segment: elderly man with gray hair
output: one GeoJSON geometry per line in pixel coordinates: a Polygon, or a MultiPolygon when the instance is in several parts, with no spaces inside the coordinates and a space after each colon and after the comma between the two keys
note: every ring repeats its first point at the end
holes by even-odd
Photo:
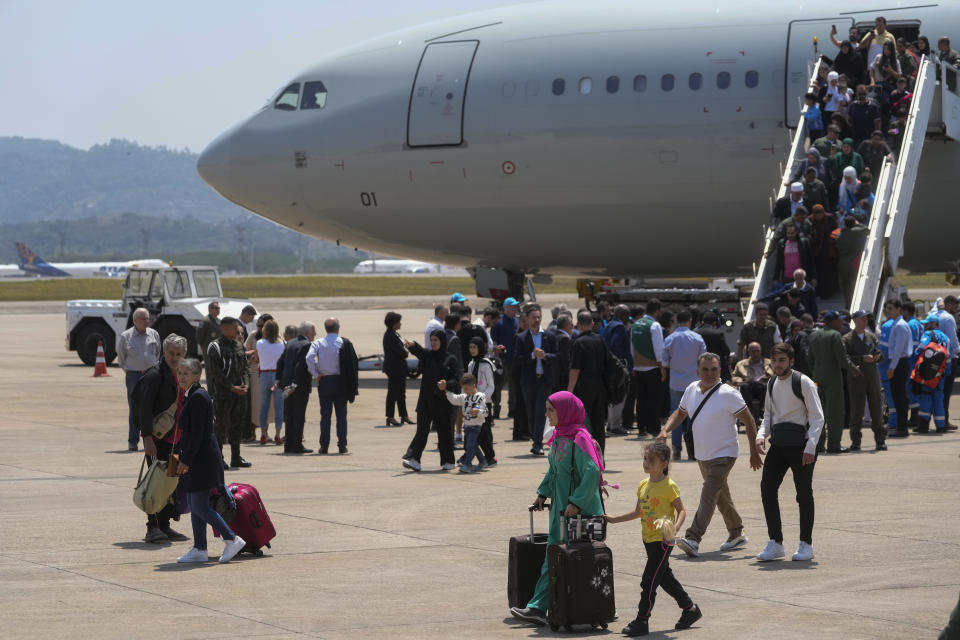
{"type": "Polygon", "coordinates": [[[133,452],[138,450],[139,432],[133,412],[132,393],[136,384],[147,370],[158,365],[161,349],[161,340],[157,331],[148,326],[150,322],[149,312],[142,307],[135,310],[132,315],[133,326],[121,333],[116,346],[119,366],[124,370],[128,405],[128,450],[133,452]]]}
{"type": "MultiPolygon", "coordinates": [[[[176,334],[170,334],[163,340],[163,356],[159,363],[146,371],[131,393],[139,432],[142,437],[147,464],[152,464],[154,458],[166,460],[179,440],[180,433],[176,426],[176,415],[179,393],[179,386],[176,372],[186,353],[188,344],[187,339],[176,334]]],[[[170,520],[175,514],[174,506],[168,505],[157,514],[148,515],[145,542],[156,543],[167,540],[184,541],[186,537],[170,528],[170,520]]]]}
{"type": "Polygon", "coordinates": [[[299,327],[298,335],[287,343],[283,353],[277,363],[277,385],[283,390],[284,402],[283,412],[286,434],[284,445],[284,454],[304,454],[313,452],[302,445],[306,411],[309,400],[312,383],[312,376],[306,362],[307,355],[316,336],[316,326],[311,322],[302,322],[299,327]]]}

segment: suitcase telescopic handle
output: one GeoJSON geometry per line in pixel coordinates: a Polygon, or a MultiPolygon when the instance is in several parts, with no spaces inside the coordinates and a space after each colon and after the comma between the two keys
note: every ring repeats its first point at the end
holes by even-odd
{"type": "MultiPolygon", "coordinates": [[[[530,522],[530,541],[533,542],[535,534],[534,533],[534,519],[533,514],[535,510],[535,505],[531,505],[528,507],[530,522]]],[[[552,506],[549,502],[545,502],[543,506],[549,510],[552,506]]]]}

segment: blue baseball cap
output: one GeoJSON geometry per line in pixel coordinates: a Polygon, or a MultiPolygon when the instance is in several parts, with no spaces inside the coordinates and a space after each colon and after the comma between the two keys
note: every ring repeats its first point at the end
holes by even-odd
{"type": "Polygon", "coordinates": [[[852,314],[852,318],[854,319],[858,319],[869,315],[867,311],[861,309],[856,311],[852,314]]]}
{"type": "Polygon", "coordinates": [[[928,315],[923,321],[924,324],[929,323],[937,323],[939,326],[939,314],[935,311],[931,311],[928,315]]]}
{"type": "Polygon", "coordinates": [[[834,311],[828,311],[823,314],[823,322],[827,323],[831,322],[840,318],[839,314],[834,311]]]}
{"type": "Polygon", "coordinates": [[[462,293],[456,292],[450,296],[450,302],[466,302],[467,299],[462,293]]]}
{"type": "Polygon", "coordinates": [[[519,305],[518,301],[514,298],[513,297],[509,297],[504,300],[503,305],[506,306],[519,306],[519,305]]]}

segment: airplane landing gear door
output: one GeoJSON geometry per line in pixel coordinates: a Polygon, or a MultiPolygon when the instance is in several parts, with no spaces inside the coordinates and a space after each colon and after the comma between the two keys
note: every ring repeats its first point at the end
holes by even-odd
{"type": "Polygon", "coordinates": [[[418,68],[409,103],[407,141],[410,147],[460,145],[463,141],[463,117],[466,88],[478,41],[430,43],[425,49],[418,68]]]}
{"type": "Polygon", "coordinates": [[[849,29],[853,24],[853,19],[845,17],[830,18],[792,21],[788,27],[788,41],[786,54],[785,83],[785,113],[784,125],[790,129],[794,129],[799,121],[803,104],[803,96],[807,91],[812,70],[819,53],[833,59],[839,51],[830,41],[831,26],[836,26],[838,41],[846,39],[849,29]],[[814,37],[818,42],[814,44],[814,37]]]}
{"type": "Polygon", "coordinates": [[[946,130],[946,135],[955,140],[960,141],[960,70],[946,63],[942,63],[942,81],[941,85],[942,95],[942,115],[946,130]]]}

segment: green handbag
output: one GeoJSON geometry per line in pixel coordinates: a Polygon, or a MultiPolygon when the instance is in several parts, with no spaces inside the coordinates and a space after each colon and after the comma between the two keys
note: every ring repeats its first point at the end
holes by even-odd
{"type": "Polygon", "coordinates": [[[167,462],[155,458],[144,476],[144,469],[146,462],[146,457],[144,457],[136,487],[133,493],[133,501],[136,506],[147,514],[155,514],[162,510],[169,502],[171,496],[175,490],[179,480],[178,476],[168,477],[166,472],[167,462]]]}

